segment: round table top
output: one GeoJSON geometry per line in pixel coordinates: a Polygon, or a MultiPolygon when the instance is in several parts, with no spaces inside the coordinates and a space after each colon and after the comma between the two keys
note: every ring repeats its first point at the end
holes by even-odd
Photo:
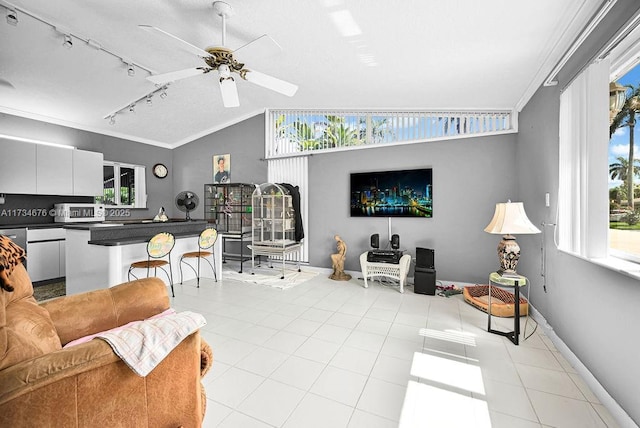
{"type": "Polygon", "coordinates": [[[509,286],[514,287],[517,280],[518,282],[518,286],[522,287],[527,284],[527,278],[521,275],[511,276],[503,276],[497,272],[492,272],[489,276],[489,281],[501,286],[509,286]]]}

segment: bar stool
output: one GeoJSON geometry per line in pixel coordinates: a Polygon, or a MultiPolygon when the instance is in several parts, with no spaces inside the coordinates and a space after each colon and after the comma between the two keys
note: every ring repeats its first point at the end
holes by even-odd
{"type": "Polygon", "coordinates": [[[207,228],[199,234],[198,245],[198,251],[188,252],[182,254],[179,264],[180,270],[181,285],[183,281],[182,262],[188,266],[196,273],[197,281],[197,287],[199,287],[200,271],[200,259],[205,260],[210,266],[213,272],[215,281],[217,282],[217,277],[215,267],[215,259],[213,256],[213,251],[206,251],[213,247],[218,238],[217,230],[214,228],[207,228]],[[196,257],[197,261],[197,270],[184,259],[191,259],[196,257]],[[214,265],[208,260],[207,256],[211,256],[214,265]]]}
{"type": "Polygon", "coordinates": [[[149,272],[152,267],[154,270],[154,276],[156,276],[157,268],[159,268],[164,271],[170,281],[172,296],[175,297],[173,285],[173,281],[170,255],[175,243],[175,239],[173,234],[166,232],[161,232],[152,237],[147,244],[147,250],[148,256],[147,260],[142,261],[138,261],[131,263],[128,272],[128,280],[130,281],[131,276],[138,279],[132,272],[133,268],[147,269],[147,277],[149,277],[149,272]],[[169,274],[164,268],[167,264],[169,267],[169,274]],[[161,260],[164,256],[168,256],[168,260],[161,260]]]}

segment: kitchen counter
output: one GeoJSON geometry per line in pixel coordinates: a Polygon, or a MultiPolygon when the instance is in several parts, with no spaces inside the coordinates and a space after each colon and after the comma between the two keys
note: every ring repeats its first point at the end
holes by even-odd
{"type": "MultiPolygon", "coordinates": [[[[199,234],[211,224],[203,220],[190,221],[146,222],[126,223],[78,224],[66,227],[66,259],[67,295],[113,286],[128,281],[128,270],[131,263],[147,259],[147,243],[151,237],[160,232],[171,232],[176,239],[171,255],[171,269],[173,273],[174,287],[180,284],[180,257],[184,252],[197,251],[199,234]]],[[[221,239],[217,239],[214,249],[216,276],[221,281],[222,256],[221,239]]],[[[213,273],[205,263],[201,268],[201,277],[213,278],[213,273]]],[[[194,271],[182,268],[185,281],[195,278],[194,271]]],[[[163,272],[158,271],[158,276],[169,285],[169,282],[163,272]]],[[[146,273],[137,269],[136,275],[145,277],[146,273]]]]}
{"type": "Polygon", "coordinates": [[[195,236],[199,235],[204,229],[211,225],[204,220],[188,221],[151,222],[122,224],[103,224],[97,227],[95,226],[85,229],[90,231],[90,244],[111,246],[116,245],[125,245],[143,242],[147,242],[153,236],[161,232],[168,232],[173,234],[176,238],[180,237],[195,236]]]}
{"type": "Polygon", "coordinates": [[[28,223],[26,224],[0,224],[0,229],[6,229],[13,228],[11,229],[22,228],[37,229],[56,228],[60,228],[65,226],[65,224],[59,223],[28,223]]]}

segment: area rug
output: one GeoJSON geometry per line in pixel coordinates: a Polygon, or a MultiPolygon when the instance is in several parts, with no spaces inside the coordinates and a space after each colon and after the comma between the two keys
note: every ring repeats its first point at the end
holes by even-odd
{"type": "Polygon", "coordinates": [[[274,273],[270,275],[259,273],[252,274],[248,272],[239,273],[235,271],[227,270],[223,270],[223,278],[245,282],[259,284],[281,289],[288,289],[301,284],[317,276],[317,273],[313,272],[299,272],[296,270],[285,270],[284,279],[281,279],[281,275],[282,271],[274,269],[274,273]]]}
{"type": "Polygon", "coordinates": [[[43,285],[35,286],[33,295],[35,299],[39,302],[59,297],[66,295],[66,283],[63,281],[43,285]]]}

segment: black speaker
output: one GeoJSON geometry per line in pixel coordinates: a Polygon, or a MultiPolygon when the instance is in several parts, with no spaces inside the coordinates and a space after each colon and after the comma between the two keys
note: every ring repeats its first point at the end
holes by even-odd
{"type": "Polygon", "coordinates": [[[391,245],[392,249],[399,249],[400,244],[399,239],[400,239],[398,234],[393,234],[391,238],[391,245]]]}
{"type": "Polygon", "coordinates": [[[435,269],[435,251],[432,249],[422,248],[418,247],[416,250],[416,267],[418,268],[435,269]]]}
{"type": "Polygon", "coordinates": [[[379,248],[379,234],[372,234],[370,238],[370,244],[372,248],[379,248]]]}
{"type": "Polygon", "coordinates": [[[423,269],[416,267],[414,278],[414,293],[421,294],[431,295],[435,295],[436,291],[436,273],[435,269],[423,269]]]}

